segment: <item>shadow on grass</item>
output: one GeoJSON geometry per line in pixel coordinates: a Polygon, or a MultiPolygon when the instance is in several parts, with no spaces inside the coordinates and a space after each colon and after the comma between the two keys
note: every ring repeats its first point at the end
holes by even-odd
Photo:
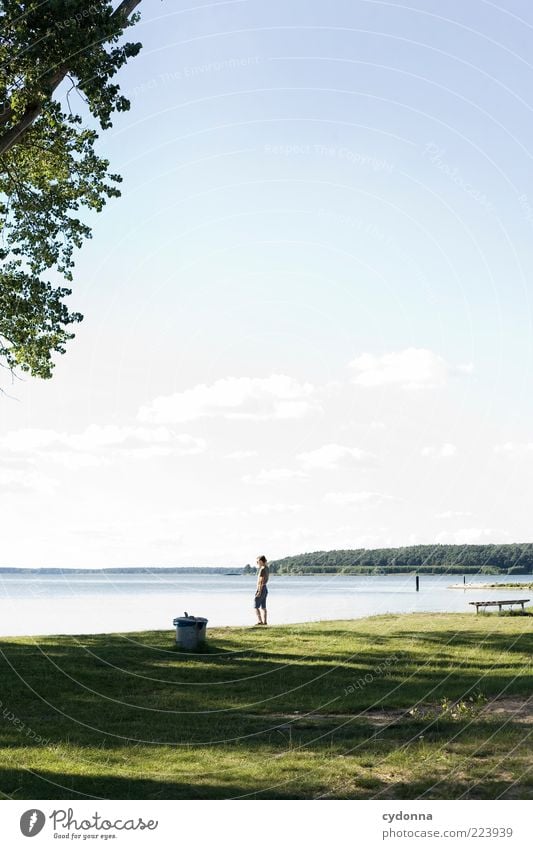
{"type": "Polygon", "coordinates": [[[477,631],[460,632],[448,631],[440,631],[438,636],[429,634],[424,636],[424,641],[429,643],[442,645],[444,642],[448,648],[463,648],[480,649],[487,653],[510,654],[518,653],[524,655],[533,655],[533,629],[529,629],[513,635],[502,633],[492,632],[481,634],[477,631]]]}
{"type": "MultiPolygon", "coordinates": [[[[303,627],[301,643],[296,626],[282,630],[240,629],[227,636],[215,635],[199,653],[185,654],[176,650],[172,633],[147,633],[128,637],[117,635],[43,638],[35,642],[0,641],[1,706],[13,717],[0,723],[3,741],[16,745],[22,736],[16,722],[57,743],[95,745],[108,738],[116,746],[141,741],[184,745],[259,734],[280,722],[275,717],[285,713],[354,713],[374,707],[405,708],[417,703],[459,698],[480,690],[488,697],[502,694],[530,696],[529,676],[523,670],[533,652],[533,633],[503,633],[472,628],[427,630],[411,643],[414,634],[395,631],[378,635],[364,629],[322,628],[320,624],[303,627]],[[250,714],[261,715],[264,719],[252,719],[250,714]]],[[[33,739],[22,738],[28,747],[33,739]]]]}
{"type": "Polygon", "coordinates": [[[526,608],[524,611],[520,610],[507,610],[497,614],[485,614],[488,615],[498,615],[506,617],[522,617],[526,616],[533,617],[533,608],[526,608]]]}
{"type": "Polygon", "coordinates": [[[249,787],[227,784],[198,786],[191,782],[163,781],[95,775],[74,776],[67,773],[47,771],[36,771],[9,769],[0,769],[0,792],[6,796],[16,799],[66,799],[71,798],[126,799],[208,799],[237,797],[251,791],[249,787]]]}
{"type": "Polygon", "coordinates": [[[92,775],[74,776],[67,773],[49,771],[33,772],[16,769],[0,769],[0,793],[9,798],[30,800],[51,799],[88,799],[190,800],[237,799],[241,798],[282,800],[323,798],[330,799],[461,799],[533,798],[533,785],[527,782],[519,785],[512,781],[489,776],[481,783],[475,780],[456,779],[452,780],[430,771],[423,779],[409,782],[367,776],[338,781],[329,789],[318,776],[315,783],[308,774],[302,784],[300,775],[269,784],[265,781],[255,784],[231,781],[197,784],[193,782],[164,781],[92,775]]]}

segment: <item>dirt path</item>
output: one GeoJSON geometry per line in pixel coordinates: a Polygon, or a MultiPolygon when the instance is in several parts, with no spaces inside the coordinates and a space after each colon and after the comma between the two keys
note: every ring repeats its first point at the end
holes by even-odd
{"type": "MultiPolygon", "coordinates": [[[[315,727],[336,722],[340,724],[352,720],[358,720],[366,722],[378,727],[412,719],[434,718],[443,709],[439,703],[419,705],[415,714],[409,708],[374,710],[364,711],[348,714],[343,713],[333,714],[278,713],[268,714],[269,719],[278,719],[281,725],[293,726],[300,729],[315,727]]],[[[465,715],[465,719],[475,717],[484,719],[517,720],[533,725],[533,696],[528,698],[513,697],[492,699],[465,715]]],[[[249,718],[264,719],[265,715],[248,714],[249,718]]]]}

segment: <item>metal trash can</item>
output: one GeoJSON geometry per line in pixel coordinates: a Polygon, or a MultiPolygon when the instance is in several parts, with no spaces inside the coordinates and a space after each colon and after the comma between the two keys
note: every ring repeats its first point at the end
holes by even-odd
{"type": "Polygon", "coordinates": [[[177,617],[173,620],[173,624],[176,628],[176,644],[183,649],[192,650],[196,649],[200,643],[205,642],[206,636],[206,628],[208,620],[206,618],[191,616],[187,613],[180,617],[177,617]]]}

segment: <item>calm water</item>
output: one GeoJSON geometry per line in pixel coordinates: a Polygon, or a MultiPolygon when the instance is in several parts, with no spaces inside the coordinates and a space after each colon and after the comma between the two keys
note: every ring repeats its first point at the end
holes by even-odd
{"type": "MultiPolygon", "coordinates": [[[[0,575],[0,635],[72,634],[131,631],[172,628],[172,618],[185,612],[207,617],[212,626],[253,624],[255,618],[252,609],[255,580],[253,576],[200,575],[168,575],[156,574],[95,575],[0,575]]],[[[467,602],[492,598],[533,598],[533,590],[450,589],[450,585],[462,581],[462,576],[432,575],[420,576],[420,592],[415,592],[415,580],[413,575],[370,576],[335,576],[271,577],[269,584],[269,621],[274,624],[319,620],[353,618],[390,612],[436,611],[445,612],[474,612],[467,602]]],[[[532,576],[466,576],[469,583],[486,583],[530,581],[532,576]]]]}

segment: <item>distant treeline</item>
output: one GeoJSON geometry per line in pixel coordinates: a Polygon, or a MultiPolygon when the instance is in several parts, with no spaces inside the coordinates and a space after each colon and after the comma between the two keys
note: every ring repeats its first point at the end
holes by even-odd
{"type": "Polygon", "coordinates": [[[283,574],[343,573],[348,574],[384,574],[390,572],[451,573],[518,574],[533,574],[533,543],[495,545],[421,545],[397,548],[321,551],[293,556],[273,561],[269,564],[273,573],[283,574]]]}
{"type": "Polygon", "coordinates": [[[48,574],[62,574],[66,575],[79,574],[162,574],[186,573],[191,574],[226,574],[237,575],[242,574],[242,569],[234,567],[128,567],[90,568],[70,568],[48,567],[23,568],[19,567],[0,567],[0,573],[17,573],[27,574],[31,573],[48,574]]]}

